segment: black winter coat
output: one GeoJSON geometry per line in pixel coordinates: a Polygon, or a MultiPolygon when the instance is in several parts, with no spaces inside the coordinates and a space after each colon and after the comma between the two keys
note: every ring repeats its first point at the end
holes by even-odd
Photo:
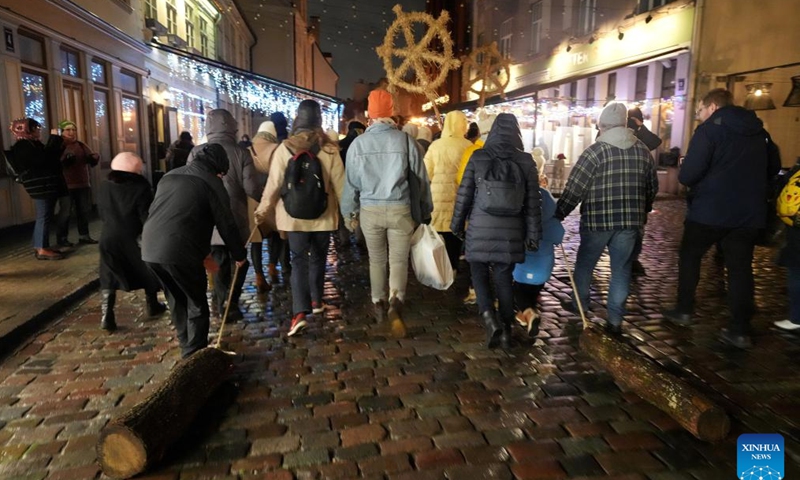
{"type": "Polygon", "coordinates": [[[120,171],[111,171],[98,190],[97,202],[99,215],[104,224],[99,243],[100,259],[100,282],[103,289],[119,289],[127,291],[139,289],[154,291],[159,290],[159,283],[142,260],[138,239],[142,231],[153,197],[151,186],[142,175],[120,171]]]}
{"type": "Polygon", "coordinates": [[[149,263],[195,266],[201,263],[210,252],[212,232],[215,226],[236,261],[245,260],[246,250],[231,210],[229,197],[222,180],[215,175],[210,167],[199,161],[193,161],[187,165],[167,173],[160,181],[142,233],[142,259],[149,263]]]}
{"type": "Polygon", "coordinates": [[[51,134],[46,145],[38,140],[32,140],[22,139],[13,144],[11,148],[12,156],[12,164],[19,175],[19,179],[27,192],[34,199],[57,198],[68,194],[67,186],[62,171],[60,159],[63,140],[61,136],[51,134]]]}
{"type": "Polygon", "coordinates": [[[524,152],[520,131],[516,118],[510,114],[499,114],[482,149],[476,150],[470,158],[458,191],[450,230],[456,234],[464,231],[465,221],[470,220],[466,233],[466,261],[471,262],[501,263],[508,264],[519,263],[525,261],[525,245],[530,239],[538,244],[542,236],[541,219],[541,198],[536,167],[531,155],[524,152]],[[515,217],[493,216],[473,206],[476,188],[476,180],[488,169],[492,159],[515,162],[522,170],[525,180],[526,197],[522,214],[515,217]]]}

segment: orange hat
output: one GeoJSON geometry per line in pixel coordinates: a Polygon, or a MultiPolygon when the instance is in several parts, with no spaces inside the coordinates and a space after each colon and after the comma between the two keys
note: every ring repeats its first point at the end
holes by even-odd
{"type": "Polygon", "coordinates": [[[377,89],[370,92],[368,99],[368,114],[371,119],[384,118],[391,117],[393,113],[393,99],[391,95],[388,91],[381,89],[377,89]]]}

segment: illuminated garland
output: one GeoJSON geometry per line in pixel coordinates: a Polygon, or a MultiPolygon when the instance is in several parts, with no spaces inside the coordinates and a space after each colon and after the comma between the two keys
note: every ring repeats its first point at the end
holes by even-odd
{"type": "MultiPolygon", "coordinates": [[[[446,25],[449,20],[449,13],[443,10],[438,19],[426,13],[418,12],[403,13],[401,5],[397,4],[393,9],[397,17],[387,30],[383,44],[375,49],[381,58],[391,87],[399,87],[409,92],[423,94],[433,102],[438,96],[437,90],[444,82],[450,70],[458,68],[461,62],[453,57],[453,43],[446,25]],[[419,42],[415,44],[414,23],[424,24],[426,33],[419,42]],[[401,33],[407,45],[402,48],[395,47],[395,37],[401,33]],[[438,39],[444,51],[440,52],[430,47],[432,41],[434,45],[438,39]],[[408,71],[413,69],[414,79],[410,82],[405,80],[408,71]],[[392,63],[395,56],[403,60],[396,69],[392,63]]],[[[438,118],[438,110],[434,102],[434,109],[438,118]]]]}
{"type": "Polygon", "coordinates": [[[464,84],[464,93],[472,92],[478,95],[478,107],[483,108],[486,98],[499,95],[505,100],[505,92],[510,80],[510,60],[499,53],[496,41],[492,43],[475,49],[463,61],[463,71],[468,73],[474,68],[477,72],[477,76],[464,84]]]}
{"type": "Polygon", "coordinates": [[[177,55],[167,54],[171,76],[202,85],[214,85],[219,95],[227,96],[229,101],[246,109],[266,115],[276,112],[282,112],[288,117],[293,117],[300,102],[306,99],[316,100],[321,106],[324,128],[338,128],[339,116],[338,105],[319,98],[285,89],[210,65],[177,55]]]}

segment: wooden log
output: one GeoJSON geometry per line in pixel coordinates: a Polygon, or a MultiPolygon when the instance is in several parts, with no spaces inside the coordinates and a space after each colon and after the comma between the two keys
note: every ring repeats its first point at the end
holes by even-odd
{"type": "Polygon", "coordinates": [[[730,421],[726,412],[694,388],[647,359],[627,345],[600,331],[594,327],[584,329],[580,339],[580,347],[593,358],[600,367],[608,371],[618,383],[633,391],[650,403],[669,415],[688,431],[701,440],[712,441],[723,440],[730,430],[730,421]]]}
{"type": "Polygon", "coordinates": [[[177,365],[164,382],[151,395],[122,415],[112,420],[102,429],[96,448],[98,462],[106,475],[113,478],[128,478],[144,471],[162,458],[167,450],[186,430],[210,395],[224,380],[233,369],[232,356],[216,348],[204,348],[177,365]]]}

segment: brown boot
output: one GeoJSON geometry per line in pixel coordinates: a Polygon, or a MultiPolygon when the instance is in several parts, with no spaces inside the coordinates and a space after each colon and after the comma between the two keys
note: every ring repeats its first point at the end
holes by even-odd
{"type": "Polygon", "coordinates": [[[278,282],[278,273],[276,268],[276,264],[271,263],[269,264],[268,265],[268,274],[270,278],[270,282],[274,284],[278,282]]]}
{"type": "Polygon", "coordinates": [[[257,293],[262,294],[267,293],[271,291],[272,287],[267,281],[263,273],[256,271],[255,284],[257,293]]]}
{"type": "Polygon", "coordinates": [[[392,335],[396,338],[404,338],[406,335],[406,328],[402,318],[403,301],[396,297],[392,297],[389,301],[388,317],[391,323],[391,327],[392,335]]]}

